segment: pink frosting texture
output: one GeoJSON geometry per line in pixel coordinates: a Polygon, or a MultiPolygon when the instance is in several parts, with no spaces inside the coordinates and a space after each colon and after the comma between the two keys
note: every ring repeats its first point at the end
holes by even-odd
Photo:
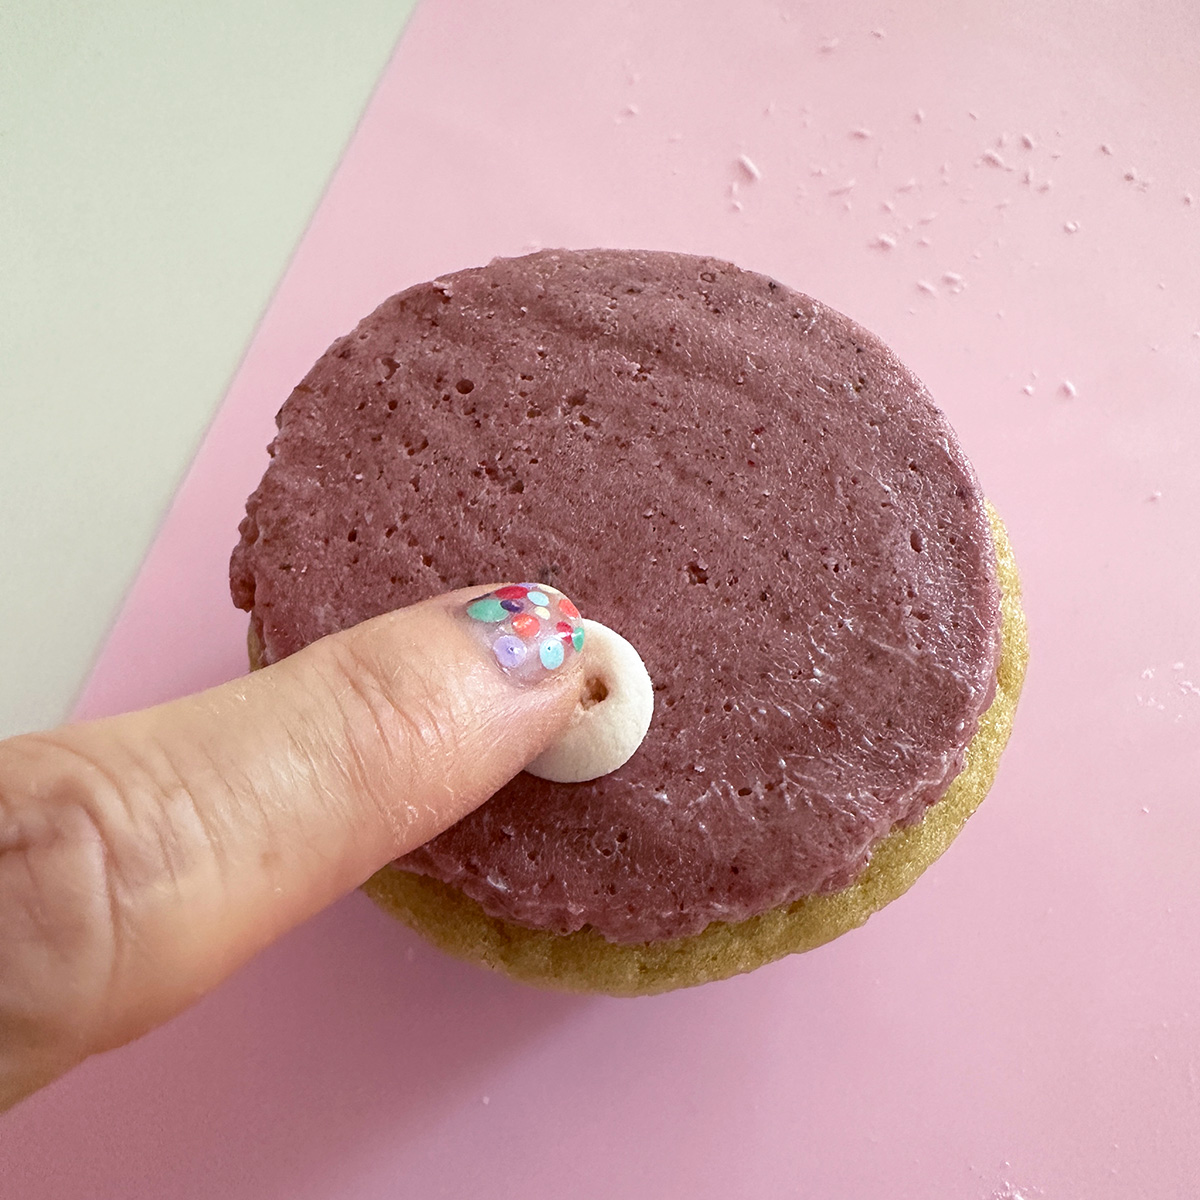
{"type": "Polygon", "coordinates": [[[515,578],[557,586],[638,647],[656,687],[655,719],[644,744],[625,767],[595,782],[563,786],[521,774],[472,815],[400,863],[457,886],[499,918],[563,932],[591,925],[612,941],[638,942],[697,933],[713,920],[737,920],[852,881],[889,830],[915,820],[947,790],[993,691],[999,647],[999,599],[989,527],[980,489],[951,429],[920,383],[875,336],[805,295],[721,261],[673,253],[548,251],[450,275],[394,296],[328,350],[282,407],[269,470],[250,500],[230,573],[235,602],[249,611],[269,663],[332,631],[448,588],[515,578]]]}

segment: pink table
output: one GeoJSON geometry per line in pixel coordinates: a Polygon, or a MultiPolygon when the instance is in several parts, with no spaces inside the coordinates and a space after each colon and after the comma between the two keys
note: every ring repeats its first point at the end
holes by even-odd
{"type": "Polygon", "coordinates": [[[718,253],[810,291],[873,327],[919,372],[951,417],[1010,530],[1023,568],[1034,658],[1016,730],[993,794],[950,854],[904,899],[834,945],[724,984],[637,1002],[540,994],[438,956],[355,895],[286,939],[188,1014],[137,1044],[88,1064],[0,1122],[0,1194],[30,1200],[355,1197],[624,1198],[832,1197],[894,1200],[1183,1197],[1200,1192],[1200,887],[1200,582],[1193,525],[1200,508],[1200,23],[1190,0],[1141,5],[872,3],[554,3],[427,0],[408,31],[286,276],[135,587],[80,706],[81,716],[140,705],[223,679],[242,670],[244,618],[229,607],[224,574],[244,498],[262,471],[275,408],[325,345],[391,291],[440,272],[541,245],[630,245],[718,253]]]}

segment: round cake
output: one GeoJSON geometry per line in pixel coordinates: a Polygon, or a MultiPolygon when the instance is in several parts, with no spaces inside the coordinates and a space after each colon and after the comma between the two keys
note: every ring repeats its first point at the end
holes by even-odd
{"type": "Polygon", "coordinates": [[[328,350],[284,404],[265,479],[249,500],[230,574],[235,602],[250,612],[255,662],[272,663],[324,635],[445,590],[526,578],[557,587],[637,647],[655,685],[654,719],[643,745],[621,769],[588,783],[562,785],[520,774],[474,813],[373,879],[371,894],[445,947],[536,982],[631,995],[728,975],[843,932],[903,890],[946,844],[987,789],[1011,722],[1024,668],[1025,641],[1012,556],[953,432],[920,383],[875,336],[804,294],[721,261],[678,253],[552,250],[449,275],[392,297],[328,350]]]}

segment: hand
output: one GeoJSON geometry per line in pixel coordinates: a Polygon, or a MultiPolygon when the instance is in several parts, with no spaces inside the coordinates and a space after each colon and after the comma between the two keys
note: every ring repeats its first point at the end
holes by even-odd
{"type": "Polygon", "coordinates": [[[465,608],[480,588],[417,604],[324,639],[273,666],[198,695],[135,713],[0,742],[0,1108],[7,1107],[92,1054],[129,1042],[184,1009],[277,937],[476,808],[556,739],[571,721],[581,686],[579,655],[570,652],[556,670],[502,670],[465,608]]]}

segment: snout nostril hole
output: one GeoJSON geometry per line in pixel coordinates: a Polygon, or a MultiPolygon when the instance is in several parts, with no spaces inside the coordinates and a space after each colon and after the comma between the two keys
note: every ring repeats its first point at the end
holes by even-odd
{"type": "Polygon", "coordinates": [[[597,677],[587,679],[585,685],[583,695],[581,699],[581,705],[585,710],[591,708],[605,700],[609,694],[609,690],[604,680],[597,677]]]}

